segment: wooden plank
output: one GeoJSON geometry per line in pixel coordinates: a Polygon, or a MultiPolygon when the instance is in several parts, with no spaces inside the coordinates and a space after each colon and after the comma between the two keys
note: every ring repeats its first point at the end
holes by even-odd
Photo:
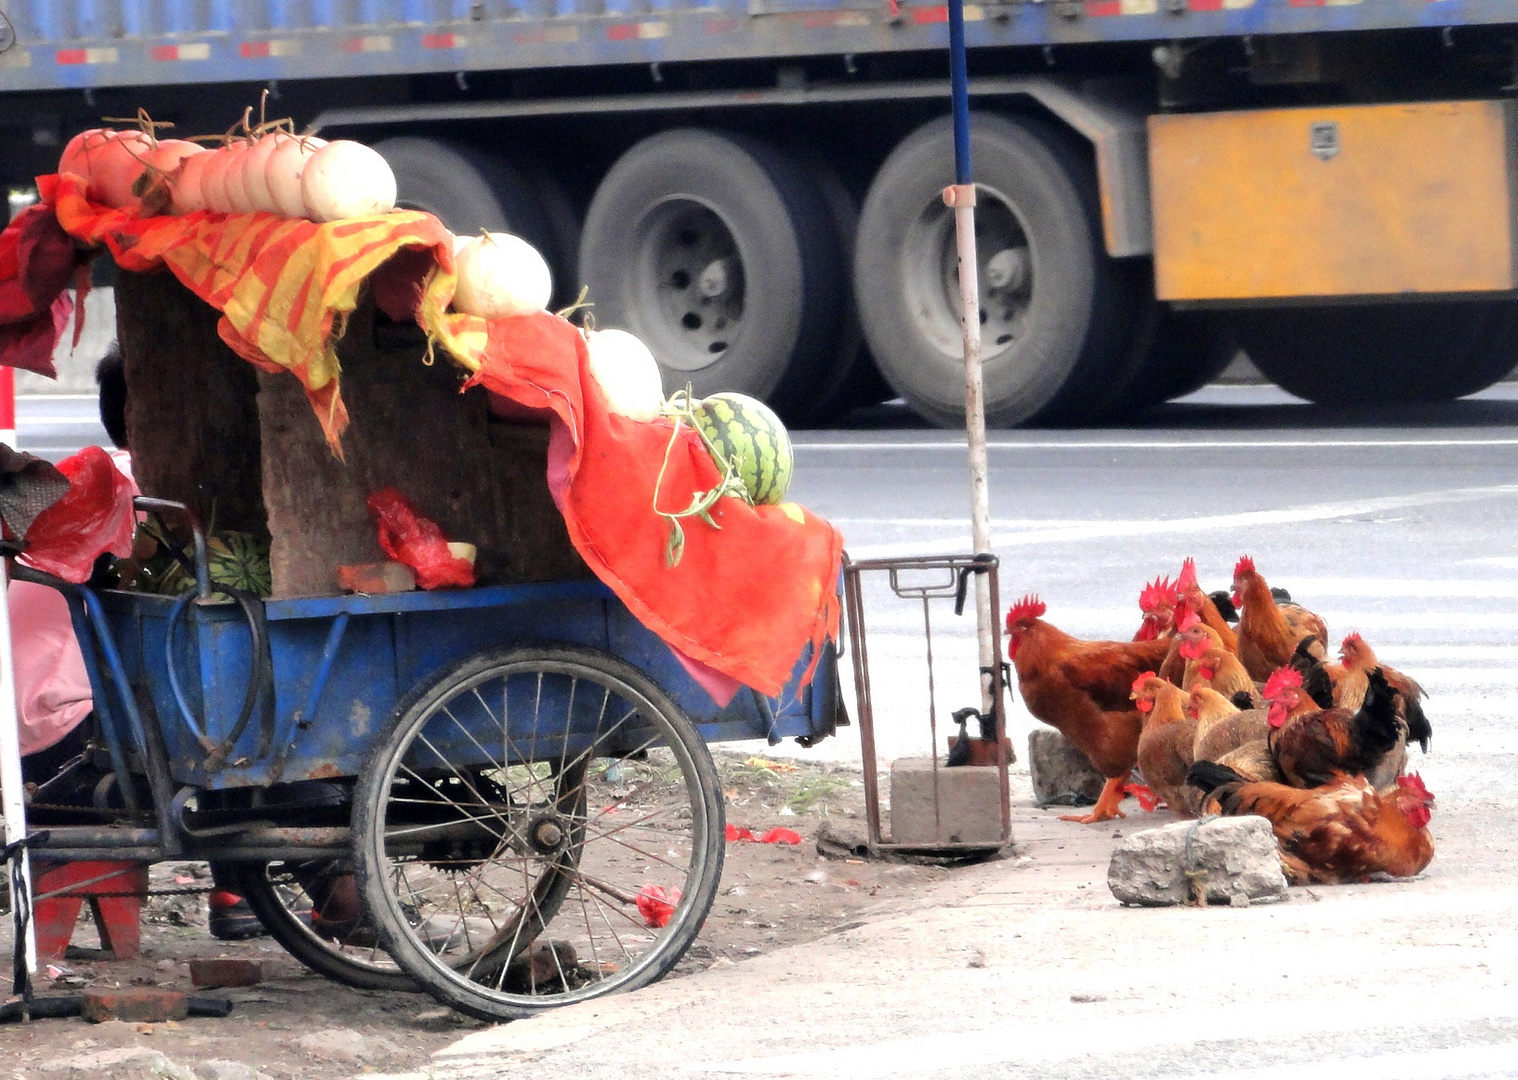
{"type": "Polygon", "coordinates": [[[215,329],[220,315],[165,271],[151,274],[119,273],[116,288],[117,331],[128,390],[126,422],[135,478],[144,495],[186,503],[195,511],[204,526],[263,534],[266,519],[261,492],[259,422],[255,400],[257,385],[254,369],[222,343],[215,329]]]}
{"type": "Polygon", "coordinates": [[[365,501],[371,491],[396,486],[451,539],[476,544],[479,584],[557,580],[587,575],[549,494],[546,479],[547,428],[506,422],[492,416],[483,390],[459,393],[465,374],[439,356],[433,364],[425,364],[425,341],[417,330],[389,324],[365,302],[353,315],[338,349],[350,424],[343,438],[344,463],[333,458],[301,389],[292,376],[260,374],[259,404],[264,461],[263,484],[273,539],[271,558],[275,597],[323,595],[336,591],[336,566],[382,559],[365,501]]]}

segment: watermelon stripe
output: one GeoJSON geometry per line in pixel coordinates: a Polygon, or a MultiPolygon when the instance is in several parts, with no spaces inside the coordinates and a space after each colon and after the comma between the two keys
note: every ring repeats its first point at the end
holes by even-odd
{"type": "Polygon", "coordinates": [[[763,403],[741,394],[718,394],[701,401],[696,410],[696,422],[708,440],[721,468],[730,462],[754,504],[778,504],[785,498],[792,472],[793,455],[788,436],[781,422],[763,403]]]}

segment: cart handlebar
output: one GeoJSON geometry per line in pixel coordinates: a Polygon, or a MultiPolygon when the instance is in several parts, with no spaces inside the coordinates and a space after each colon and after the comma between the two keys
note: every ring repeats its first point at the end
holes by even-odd
{"type": "Polygon", "coordinates": [[[202,601],[209,601],[211,594],[208,559],[205,535],[196,515],[187,505],[169,500],[138,496],[133,499],[134,509],[145,511],[176,511],[185,519],[192,531],[194,554],[193,553],[197,598],[202,601]]]}

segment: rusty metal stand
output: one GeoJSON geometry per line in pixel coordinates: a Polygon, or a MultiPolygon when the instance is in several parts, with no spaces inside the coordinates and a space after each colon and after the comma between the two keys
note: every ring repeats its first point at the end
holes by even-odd
{"type": "MultiPolygon", "coordinates": [[[[962,614],[972,577],[984,582],[990,592],[992,657],[1001,656],[996,556],[988,554],[873,559],[856,562],[844,558],[845,611],[857,694],[857,713],[862,747],[864,788],[870,852],[907,851],[930,855],[963,856],[999,851],[1011,842],[1010,785],[1008,771],[1011,752],[997,752],[1002,830],[997,840],[903,844],[882,835],[875,727],[874,690],[871,681],[864,599],[864,580],[867,575],[886,575],[892,594],[905,601],[920,603],[923,624],[935,819],[939,812],[940,771],[949,767],[940,763],[933,643],[932,602],[951,601],[956,614],[962,614]]],[[[996,748],[1006,747],[1005,665],[997,661],[980,671],[979,685],[989,684],[996,748]]]]}

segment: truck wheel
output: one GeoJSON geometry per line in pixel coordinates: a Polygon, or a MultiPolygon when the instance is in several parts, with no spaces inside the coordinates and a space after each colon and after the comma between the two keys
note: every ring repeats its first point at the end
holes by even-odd
{"type": "MultiPolygon", "coordinates": [[[[795,411],[795,421],[804,426],[822,426],[855,408],[877,404],[895,396],[881,377],[865,344],[857,306],[845,269],[843,314],[836,339],[837,345],[833,361],[822,369],[820,379],[807,399],[795,411]]],[[[859,202],[832,167],[814,155],[804,155],[802,159],[823,197],[834,225],[844,269],[852,265],[859,218],[859,202]]]]}
{"type": "Polygon", "coordinates": [[[551,186],[549,179],[529,164],[526,171],[469,146],[430,138],[396,137],[374,145],[396,173],[399,206],[433,213],[452,231],[461,235],[476,234],[482,230],[508,232],[522,237],[538,249],[552,268],[556,301],[577,291],[572,245],[574,236],[561,225],[562,209],[556,201],[552,217],[546,202],[560,199],[568,207],[568,198],[551,186]]]}
{"type": "Polygon", "coordinates": [[[818,187],[801,166],[772,146],[740,135],[677,128],[646,138],[622,156],[602,181],[588,210],[580,251],[580,264],[597,326],[628,329],[648,345],[663,369],[666,391],[690,384],[697,397],[730,389],[764,399],[788,419],[805,415],[817,396],[815,388],[836,361],[838,334],[844,318],[843,264],[835,226],[818,187]]]}
{"type": "Polygon", "coordinates": [[[1245,349],[1262,372],[1286,391],[1313,402],[1343,404],[1375,404],[1448,401],[1488,387],[1512,370],[1518,358],[1512,339],[1518,308],[1512,301],[1436,301],[1340,306],[1265,308],[1234,312],[1229,320],[1245,349]]]}
{"type": "MultiPolygon", "coordinates": [[[[1090,421],[1101,407],[1119,367],[1129,360],[1124,349],[1141,299],[1137,274],[1104,253],[1093,168],[1055,129],[1036,120],[974,113],[971,136],[978,201],[976,216],[986,417],[991,426],[1090,421]]],[[[964,385],[954,220],[941,201],[941,190],[954,179],[952,118],[944,117],[924,125],[901,142],[887,158],[872,183],[862,211],[854,267],[854,282],[866,338],[884,377],[920,415],[948,427],[964,423],[964,385]]]]}

